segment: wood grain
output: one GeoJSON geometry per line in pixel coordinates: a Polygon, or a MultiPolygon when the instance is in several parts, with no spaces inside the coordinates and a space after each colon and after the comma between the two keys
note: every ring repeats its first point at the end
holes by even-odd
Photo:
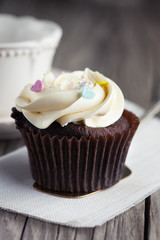
{"type": "Polygon", "coordinates": [[[128,211],[120,215],[114,219],[110,221],[106,224],[106,239],[114,240],[115,239],[126,240],[130,239],[131,240],[143,240],[144,238],[144,234],[142,230],[143,228],[144,230],[144,200],[143,202],[132,208],[128,211]]]}
{"type": "Polygon", "coordinates": [[[23,216],[15,213],[10,213],[1,209],[0,210],[0,240],[17,240],[21,239],[21,237],[25,223],[26,217],[23,216]]]}
{"type": "Polygon", "coordinates": [[[41,221],[31,218],[29,218],[25,226],[25,227],[22,238],[20,239],[26,240],[30,239],[35,240],[52,240],[50,239],[55,240],[57,239],[58,231],[58,227],[59,226],[55,225],[41,221]]]}
{"type": "Polygon", "coordinates": [[[155,240],[160,239],[160,204],[159,200],[160,194],[160,190],[155,193],[149,198],[150,202],[149,208],[148,211],[148,239],[146,240],[155,240]]]}

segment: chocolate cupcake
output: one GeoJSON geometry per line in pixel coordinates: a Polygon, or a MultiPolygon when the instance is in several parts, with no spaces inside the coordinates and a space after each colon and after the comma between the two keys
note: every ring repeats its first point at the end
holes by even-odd
{"type": "Polygon", "coordinates": [[[124,98],[122,93],[118,86],[111,80],[99,73],[86,69],[83,71],[77,71],[70,73],[64,73],[56,78],[50,73],[46,74],[41,82],[39,79],[34,85],[28,84],[23,90],[16,100],[16,108],[13,108],[12,116],[15,120],[17,127],[20,131],[24,139],[28,150],[32,175],[37,187],[47,192],[68,195],[77,196],[108,188],[118,182],[122,177],[125,161],[129,146],[139,123],[138,118],[132,113],[124,109],[124,98]]]}

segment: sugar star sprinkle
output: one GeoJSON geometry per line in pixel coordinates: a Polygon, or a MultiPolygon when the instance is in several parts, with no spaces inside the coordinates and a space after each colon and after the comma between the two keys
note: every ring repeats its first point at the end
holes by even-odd
{"type": "Polygon", "coordinates": [[[98,81],[96,82],[95,83],[95,84],[99,84],[100,86],[104,88],[108,88],[108,82],[106,81],[98,81]]]}
{"type": "Polygon", "coordinates": [[[79,82],[77,88],[80,89],[84,87],[85,87],[86,83],[87,82],[79,82]]]}

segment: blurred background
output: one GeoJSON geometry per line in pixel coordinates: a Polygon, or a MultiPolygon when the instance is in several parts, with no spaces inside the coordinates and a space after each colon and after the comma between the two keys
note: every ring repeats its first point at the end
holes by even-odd
{"type": "Polygon", "coordinates": [[[54,67],[70,71],[77,70],[82,70],[86,67],[96,70],[114,80],[121,88],[126,98],[139,104],[145,108],[152,102],[157,100],[160,96],[160,6],[159,1],[151,0],[42,0],[0,0],[0,13],[10,13],[18,16],[25,15],[30,15],[40,19],[50,19],[60,24],[63,29],[63,34],[62,39],[56,53],[53,65],[54,67]]]}

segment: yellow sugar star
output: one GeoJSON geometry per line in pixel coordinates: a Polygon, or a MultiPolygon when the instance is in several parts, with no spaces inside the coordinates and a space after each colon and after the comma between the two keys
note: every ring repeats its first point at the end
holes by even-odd
{"type": "Polygon", "coordinates": [[[108,82],[106,81],[96,81],[95,84],[99,84],[104,90],[106,93],[107,95],[108,93],[108,82]]]}
{"type": "Polygon", "coordinates": [[[107,97],[108,94],[108,84],[110,84],[106,81],[96,81],[95,84],[99,84],[104,90],[106,94],[107,97]]]}
{"type": "Polygon", "coordinates": [[[100,86],[104,88],[108,88],[108,82],[106,81],[96,81],[95,84],[99,84],[100,86]]]}

